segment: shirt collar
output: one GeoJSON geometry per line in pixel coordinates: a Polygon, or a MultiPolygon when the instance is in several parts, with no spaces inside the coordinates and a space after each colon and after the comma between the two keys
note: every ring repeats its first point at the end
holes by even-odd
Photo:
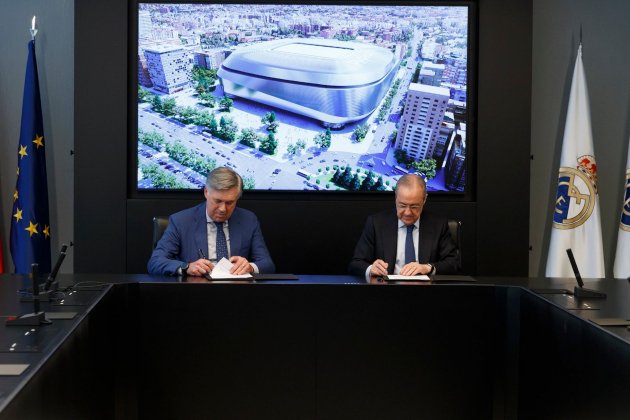
{"type": "MultiPolygon", "coordinates": [[[[215,223],[210,217],[207,213],[207,211],[205,212],[206,218],[207,223],[211,223],[213,224],[215,223]]],[[[228,221],[227,219],[224,223],[223,221],[225,227],[229,226],[228,221]]]]}
{"type": "MultiPolygon", "coordinates": [[[[404,227],[408,226],[405,224],[399,219],[397,219],[398,223],[398,228],[404,227]]],[[[419,230],[420,218],[418,218],[413,225],[419,230]]]]}

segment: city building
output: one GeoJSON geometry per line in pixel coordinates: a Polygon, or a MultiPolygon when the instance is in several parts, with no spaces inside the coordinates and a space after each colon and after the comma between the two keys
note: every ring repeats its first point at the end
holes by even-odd
{"type": "Polygon", "coordinates": [[[192,69],[192,64],[185,50],[181,47],[166,45],[157,45],[146,49],[144,52],[151,80],[155,90],[169,94],[184,89],[190,83],[190,73],[192,69]]]}
{"type": "Polygon", "coordinates": [[[437,64],[430,62],[424,61],[422,67],[420,74],[420,83],[428,85],[436,86],[440,86],[442,81],[443,76],[445,69],[445,64],[437,64]]]}
{"type": "Polygon", "coordinates": [[[448,159],[445,166],[446,173],[445,174],[446,188],[452,191],[464,191],[465,185],[465,179],[466,167],[465,163],[466,157],[466,146],[465,137],[462,136],[462,132],[455,135],[451,145],[451,149],[448,154],[448,159]]]}
{"type": "Polygon", "coordinates": [[[395,147],[407,152],[408,156],[418,160],[431,159],[435,147],[449,99],[449,89],[415,83],[410,83],[400,124],[399,136],[396,141],[395,147]]]}

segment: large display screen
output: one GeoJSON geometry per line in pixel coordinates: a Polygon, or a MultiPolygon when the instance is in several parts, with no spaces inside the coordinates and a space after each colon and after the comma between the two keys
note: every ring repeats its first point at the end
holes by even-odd
{"type": "Polygon", "coordinates": [[[472,136],[468,130],[470,78],[470,7],[460,2],[452,5],[361,4],[140,3],[137,12],[137,139],[137,190],[185,190],[203,187],[207,173],[216,166],[230,166],[240,173],[247,189],[286,191],[391,191],[400,175],[416,172],[426,178],[429,192],[465,193],[470,186],[470,155],[472,136]]]}

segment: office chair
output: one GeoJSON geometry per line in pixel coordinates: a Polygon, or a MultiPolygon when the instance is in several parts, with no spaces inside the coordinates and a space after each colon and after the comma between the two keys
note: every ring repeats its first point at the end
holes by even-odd
{"type": "Polygon", "coordinates": [[[168,217],[160,216],[155,216],[153,219],[153,250],[162,236],[167,227],[169,223],[168,217]]]}
{"type": "Polygon", "coordinates": [[[458,248],[458,255],[461,265],[461,251],[462,247],[461,242],[461,226],[462,224],[460,220],[454,219],[448,219],[448,226],[451,236],[456,244],[458,248]]]}

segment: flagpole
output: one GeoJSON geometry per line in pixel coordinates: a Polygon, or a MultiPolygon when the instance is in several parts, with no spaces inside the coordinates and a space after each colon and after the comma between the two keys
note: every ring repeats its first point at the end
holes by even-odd
{"type": "Polygon", "coordinates": [[[38,31],[36,27],[36,16],[33,16],[31,24],[30,32],[31,36],[31,39],[34,43],[36,35],[38,31]]]}

